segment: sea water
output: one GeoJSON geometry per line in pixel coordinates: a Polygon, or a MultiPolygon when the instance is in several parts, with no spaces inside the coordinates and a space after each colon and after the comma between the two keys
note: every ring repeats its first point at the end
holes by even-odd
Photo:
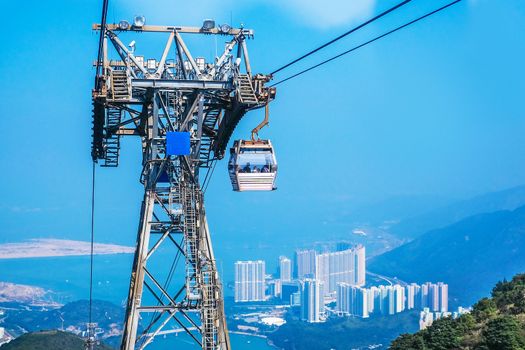
{"type": "MultiPolygon", "coordinates": [[[[90,256],[75,256],[73,257],[60,257],[5,259],[0,259],[0,281],[36,286],[56,292],[57,302],[64,303],[71,301],[89,298],[89,282],[90,256]]],[[[116,255],[98,255],[94,257],[94,298],[108,301],[120,305],[124,303],[127,297],[129,282],[133,260],[133,254],[118,254],[116,255]]],[[[234,261],[239,260],[266,260],[266,273],[273,273],[277,270],[278,258],[282,253],[266,244],[248,244],[238,243],[238,245],[225,247],[218,246],[216,253],[217,269],[225,286],[232,283],[234,276],[234,261]]],[[[151,271],[158,271],[154,268],[159,266],[159,270],[166,270],[173,259],[174,254],[173,250],[164,250],[160,249],[154,258],[158,260],[148,262],[151,271]]],[[[232,296],[234,291],[225,287],[225,296],[232,296]]],[[[290,256],[294,250],[290,247],[290,256]]],[[[180,261],[179,265],[183,266],[184,262],[180,261]]]]}
{"type": "MultiPolygon", "coordinates": [[[[162,336],[155,339],[154,343],[147,347],[148,350],[163,350],[167,349],[188,350],[196,350],[196,344],[194,340],[187,335],[183,334],[176,336],[167,335],[164,339],[162,336]]],[[[268,350],[272,349],[276,349],[267,344],[266,339],[251,336],[232,334],[230,336],[231,345],[232,349],[268,350]]]]}
{"type": "MultiPolygon", "coordinates": [[[[0,260],[0,281],[41,287],[52,292],[49,297],[54,301],[62,304],[81,299],[89,299],[89,273],[90,259],[87,255],[79,257],[59,257],[15,259],[0,260]]],[[[109,301],[118,305],[125,305],[129,284],[129,279],[133,256],[129,254],[95,256],[94,273],[94,298],[109,301]]],[[[181,350],[196,349],[195,343],[189,336],[182,334],[176,335],[171,334],[158,337],[147,349],[160,350],[175,348],[181,350]]],[[[246,335],[230,334],[233,349],[269,350],[274,348],[268,345],[265,339],[246,335]]]]}

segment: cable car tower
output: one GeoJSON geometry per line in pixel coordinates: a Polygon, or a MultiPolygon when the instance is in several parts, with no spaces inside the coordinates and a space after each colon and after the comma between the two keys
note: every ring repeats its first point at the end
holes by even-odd
{"type": "Polygon", "coordinates": [[[245,28],[232,28],[228,25],[216,26],[214,21],[206,19],[201,27],[159,26],[146,25],[144,17],[138,15],[133,22],[122,21],[117,24],[94,24],[93,29],[101,32],[101,59],[94,64],[101,68],[93,94],[93,130],[92,159],[104,167],[115,167],[119,165],[120,141],[122,136],[138,136],[141,140],[143,157],[140,179],[144,189],[136,247],[130,282],[123,338],[121,350],[145,349],[158,335],[171,331],[187,333],[196,342],[196,347],[208,350],[229,350],[230,346],[224,312],[222,289],[218,274],[205,213],[202,185],[201,170],[208,171],[216,161],[223,158],[230,138],[240,119],[249,111],[267,106],[275,97],[276,89],[264,86],[272,76],[252,73],[246,40],[253,37],[253,31],[245,28]],[[183,39],[189,36],[218,36],[227,40],[223,54],[210,62],[193,55],[183,39]],[[167,42],[159,57],[145,58],[135,52],[135,40],[126,46],[120,38],[131,36],[138,41],[145,35],[165,35],[167,42]],[[177,252],[174,263],[156,264],[150,263],[166,245],[177,252]],[[172,265],[166,281],[160,267],[169,268],[172,265]],[[180,261],[180,274],[172,268],[180,261]]]}

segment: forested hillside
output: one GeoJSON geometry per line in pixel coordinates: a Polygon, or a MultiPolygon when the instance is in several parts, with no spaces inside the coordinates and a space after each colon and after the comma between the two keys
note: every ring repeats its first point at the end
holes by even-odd
{"type": "Polygon", "coordinates": [[[436,321],[429,328],[414,334],[405,334],[396,339],[391,346],[390,350],[424,350],[428,349],[437,350],[459,349],[494,350],[525,350],[525,274],[515,276],[511,282],[504,281],[497,284],[492,293],[492,297],[482,299],[474,305],[473,312],[462,316],[457,319],[446,318],[436,321]]]}

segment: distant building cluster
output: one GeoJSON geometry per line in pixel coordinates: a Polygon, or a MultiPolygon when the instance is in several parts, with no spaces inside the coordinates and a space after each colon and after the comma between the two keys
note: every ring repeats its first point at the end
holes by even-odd
{"type": "Polygon", "coordinates": [[[373,313],[384,315],[393,315],[408,310],[417,309],[422,310],[426,308],[435,312],[448,312],[448,285],[440,282],[436,284],[428,282],[422,285],[413,283],[404,287],[398,284],[393,285],[364,288],[353,286],[343,283],[338,285],[337,293],[336,310],[337,314],[342,316],[346,315],[366,318],[373,313]]]}
{"type": "Polygon", "coordinates": [[[338,244],[338,249],[334,252],[327,252],[319,254],[314,250],[298,250],[295,254],[295,276],[298,281],[306,278],[318,280],[324,284],[324,295],[335,294],[338,283],[347,283],[351,285],[364,286],[366,282],[366,259],[365,246],[359,245],[354,247],[338,244]]]}
{"type": "Polygon", "coordinates": [[[284,256],[279,257],[277,279],[266,275],[265,261],[236,261],[235,266],[235,302],[258,302],[273,298],[277,298],[293,307],[299,307],[300,319],[311,323],[324,322],[329,315],[348,316],[366,318],[373,314],[380,315],[394,315],[407,310],[428,310],[428,313],[421,313],[421,324],[425,325],[439,317],[448,314],[448,285],[443,282],[405,285],[397,284],[366,287],[366,252],[364,246],[339,243],[333,251],[325,251],[321,253],[312,249],[295,251],[294,261],[284,256]]]}
{"type": "Polygon", "coordinates": [[[447,317],[452,317],[454,320],[462,315],[472,312],[472,308],[466,308],[460,307],[454,312],[432,312],[430,308],[426,307],[420,312],[419,327],[420,330],[426,329],[432,325],[434,321],[447,317]]]}
{"type": "Polygon", "coordinates": [[[366,282],[366,262],[365,247],[361,245],[353,246],[339,243],[335,251],[319,253],[314,250],[299,250],[295,252],[294,262],[284,256],[279,257],[279,270],[277,279],[264,278],[265,265],[263,261],[239,261],[235,263],[235,302],[254,302],[264,300],[264,290],[267,297],[279,298],[285,302],[301,308],[301,318],[308,322],[322,322],[325,318],[325,298],[336,298],[338,285],[342,283],[352,286],[364,286],[366,282]]]}

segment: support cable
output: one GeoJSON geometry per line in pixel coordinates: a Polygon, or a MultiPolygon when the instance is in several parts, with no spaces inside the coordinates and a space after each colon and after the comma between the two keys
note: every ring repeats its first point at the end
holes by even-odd
{"type": "MultiPolygon", "coordinates": [[[[90,350],[94,348],[95,342],[95,337],[93,323],[93,292],[94,258],[94,239],[95,207],[95,191],[96,169],[96,161],[93,159],[92,166],[91,213],[91,230],[90,253],[90,268],[89,289],[88,334],[88,338],[86,344],[86,348],[90,350]]],[[[102,58],[106,24],[107,20],[108,4],[109,0],[103,0],[101,18],[101,26],[97,56],[95,80],[95,90],[100,91],[100,62],[102,58]]]]}
{"type": "Polygon", "coordinates": [[[100,87],[100,78],[99,80],[100,72],[100,62],[102,58],[103,52],[103,44],[107,19],[108,5],[109,0],[103,0],[103,3],[101,19],[101,26],[99,40],[98,52],[96,65],[95,86],[95,90],[99,91],[100,87]]]}
{"type": "Polygon", "coordinates": [[[407,4],[413,0],[406,0],[383,12],[369,20],[350,30],[346,32],[324,44],[314,49],[298,58],[283,66],[270,73],[271,76],[281,71],[302,60],[319,51],[328,46],[353,33],[390,13],[407,4]]]}
{"type": "Polygon", "coordinates": [[[205,194],[210,183],[212,177],[214,173],[217,162],[218,161],[214,160],[212,165],[211,170],[209,168],[206,175],[205,180],[203,184],[202,189],[203,194],[205,194]]]}
{"type": "Polygon", "coordinates": [[[88,323],[87,327],[88,337],[86,343],[86,349],[93,350],[95,343],[95,339],[93,319],[93,287],[94,265],[94,239],[95,209],[95,191],[96,169],[96,164],[93,160],[92,164],[91,193],[91,212],[90,255],[90,266],[89,289],[89,300],[88,323]]]}
{"type": "Polygon", "coordinates": [[[446,9],[462,1],[463,0],[456,0],[450,3],[413,20],[405,24],[385,33],[370,40],[364,43],[350,49],[328,59],[310,67],[299,72],[275,83],[271,87],[281,84],[292,79],[308,72],[319,67],[324,65],[334,60],[368,45],[382,38],[394,33],[411,25],[446,9]]]}
{"type": "Polygon", "coordinates": [[[94,272],[93,274],[94,260],[94,227],[95,205],[95,186],[96,168],[96,164],[97,163],[93,162],[92,169],[92,181],[91,204],[91,231],[90,254],[90,282],[89,305],[89,323],[92,323],[92,311],[93,289],[93,278],[94,272]]]}

